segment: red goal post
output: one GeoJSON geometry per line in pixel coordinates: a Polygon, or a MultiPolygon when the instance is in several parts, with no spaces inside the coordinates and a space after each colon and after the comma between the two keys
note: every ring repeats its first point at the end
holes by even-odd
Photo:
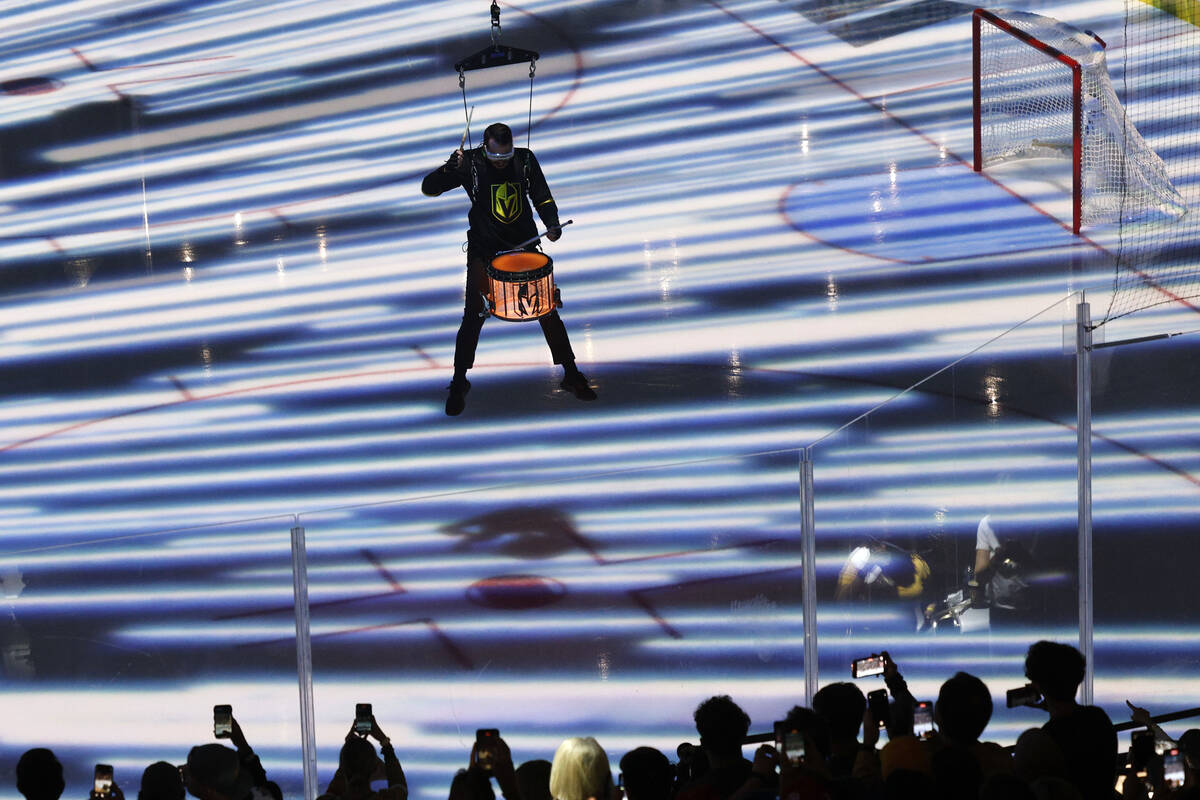
{"type": "Polygon", "coordinates": [[[1006,9],[979,9],[973,13],[973,93],[974,169],[979,172],[991,164],[1024,159],[1070,159],[1072,194],[1071,230],[1077,235],[1084,225],[1120,223],[1156,218],[1177,220],[1187,212],[1187,204],[1173,186],[1165,164],[1137,131],[1124,109],[1109,77],[1104,42],[1094,34],[1042,15],[1006,9]]]}
{"type": "Polygon", "coordinates": [[[1081,64],[1055,47],[1014,26],[993,13],[982,8],[976,8],[973,14],[973,95],[974,170],[981,173],[984,163],[981,112],[982,108],[981,89],[981,53],[982,25],[989,24],[1029,46],[1060,62],[1071,70],[1072,184],[1072,232],[1079,235],[1082,224],[1082,140],[1083,134],[1082,111],[1082,71],[1081,64]]]}

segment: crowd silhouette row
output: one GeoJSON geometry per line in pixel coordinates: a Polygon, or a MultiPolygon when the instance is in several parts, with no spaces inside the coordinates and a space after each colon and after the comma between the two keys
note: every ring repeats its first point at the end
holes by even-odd
{"type": "MultiPolygon", "coordinates": [[[[795,706],[775,726],[775,743],[758,746],[751,761],[743,756],[751,719],[728,695],[715,696],[700,703],[693,714],[700,745],[680,744],[674,762],[654,747],[639,747],[623,755],[615,782],[607,753],[593,737],[567,738],[549,761],[535,760],[514,766],[508,746],[494,729],[479,730],[465,767],[453,777],[448,800],[495,800],[497,787],[505,800],[697,800],[1110,800],[1114,798],[1200,800],[1200,729],[1190,729],[1174,740],[1155,724],[1146,710],[1130,704],[1132,720],[1146,729],[1133,732],[1133,747],[1122,757],[1111,719],[1100,707],[1080,705],[1075,698],[1085,674],[1084,657],[1072,646],[1044,641],[1030,646],[1024,665],[1029,685],[1009,693],[1009,703],[1035,706],[1049,714],[1046,724],[1023,732],[1013,747],[1005,748],[984,738],[993,710],[992,694],[981,679],[961,671],[944,682],[932,707],[913,698],[897,665],[885,651],[866,661],[888,688],[865,695],[854,682],[825,685],[814,697],[811,708],[795,706]],[[879,746],[881,729],[887,732],[887,744],[879,746]]],[[[216,732],[234,747],[212,742],[192,748],[183,766],[160,762],[148,766],[142,776],[138,800],[184,800],[187,793],[200,800],[282,800],[282,791],[267,775],[228,707],[215,708],[216,732]]],[[[339,766],[320,800],[408,800],[408,786],[399,758],[368,706],[360,706],[340,753],[339,766]]],[[[35,748],[22,755],[17,767],[17,787],[27,800],[58,800],[64,791],[63,768],[50,749],[35,748]]],[[[111,769],[99,764],[90,800],[125,800],[120,788],[112,783],[111,769]]]]}

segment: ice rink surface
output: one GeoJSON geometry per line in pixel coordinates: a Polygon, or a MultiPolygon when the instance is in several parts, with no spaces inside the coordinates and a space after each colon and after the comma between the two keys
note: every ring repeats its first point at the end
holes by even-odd
{"type": "MultiPolygon", "coordinates": [[[[932,0],[857,4],[727,0],[503,4],[502,42],[540,51],[531,104],[525,64],[467,74],[475,145],[485,124],[503,119],[538,155],[568,228],[550,253],[574,350],[600,399],[584,404],[562,390],[537,325],[490,320],[484,327],[464,415],[443,415],[463,292],[466,195],[422,196],[419,181],[457,146],[465,117],[453,62],[489,43],[487,2],[85,2],[0,3],[0,281],[0,574],[5,594],[3,772],[32,744],[52,746],[81,787],[95,762],[113,763],[128,794],[143,766],[208,740],[209,706],[227,701],[287,796],[299,795],[301,770],[290,530],[306,533],[321,788],[330,777],[356,702],[372,702],[419,797],[442,797],[480,727],[499,727],[518,759],[549,758],[564,735],[597,735],[613,760],[640,743],[667,751],[693,734],[690,710],[711,693],[731,693],[763,732],[804,696],[798,458],[804,448],[814,464],[821,682],[846,679],[849,659],[889,647],[922,700],[958,668],[983,676],[999,699],[993,738],[1010,742],[1038,713],[1003,709],[1002,691],[1021,684],[1024,649],[1039,637],[1077,642],[1076,459],[1073,326],[1079,290],[1100,318],[1113,280],[1114,226],[1073,233],[1062,169],[1029,164],[972,172],[970,6],[932,0]],[[906,604],[833,601],[837,577],[853,548],[872,543],[926,555],[941,591],[958,583],[986,514],[1000,538],[1023,543],[1039,566],[1036,603],[978,632],[918,633],[906,604]]],[[[1093,373],[1097,701],[1120,721],[1126,696],[1156,712],[1197,705],[1198,624],[1192,590],[1200,493],[1195,337],[1096,351],[1093,373]]],[[[1021,4],[1104,36],[1117,80],[1125,9],[1116,2],[1021,4]]],[[[1106,341],[1200,329],[1194,305],[1174,301],[1102,326],[1106,341]]]]}

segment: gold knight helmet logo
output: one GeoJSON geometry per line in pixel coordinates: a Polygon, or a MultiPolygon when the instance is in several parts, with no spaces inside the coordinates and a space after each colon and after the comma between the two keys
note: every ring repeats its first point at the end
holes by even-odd
{"type": "Polygon", "coordinates": [[[495,218],[502,223],[512,223],[522,214],[522,203],[520,186],[514,183],[501,183],[491,185],[492,197],[492,211],[495,218]]]}

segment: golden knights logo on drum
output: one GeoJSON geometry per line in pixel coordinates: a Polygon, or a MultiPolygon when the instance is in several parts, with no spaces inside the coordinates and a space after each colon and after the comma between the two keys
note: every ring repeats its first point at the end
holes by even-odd
{"type": "Polygon", "coordinates": [[[513,183],[502,183],[491,185],[492,199],[492,212],[496,219],[502,223],[512,223],[522,214],[522,193],[520,185],[513,183]]]}
{"type": "Polygon", "coordinates": [[[531,283],[522,283],[519,287],[517,293],[517,309],[522,317],[531,318],[540,317],[544,312],[541,294],[532,287],[531,283]]]}

